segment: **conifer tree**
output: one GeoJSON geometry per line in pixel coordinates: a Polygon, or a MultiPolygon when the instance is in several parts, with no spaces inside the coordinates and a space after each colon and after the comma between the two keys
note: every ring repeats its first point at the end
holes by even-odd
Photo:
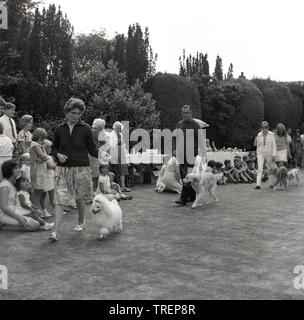
{"type": "Polygon", "coordinates": [[[215,74],[213,74],[216,79],[220,81],[223,80],[223,75],[222,60],[219,55],[217,55],[215,68],[214,73],[215,74]]]}

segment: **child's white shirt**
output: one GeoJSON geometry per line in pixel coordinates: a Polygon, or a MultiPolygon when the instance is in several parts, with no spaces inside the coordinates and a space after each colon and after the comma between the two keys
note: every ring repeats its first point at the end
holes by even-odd
{"type": "Polygon", "coordinates": [[[31,182],[30,170],[30,166],[25,164],[23,164],[21,168],[21,171],[24,177],[30,182],[31,182]]]}
{"type": "Polygon", "coordinates": [[[20,190],[20,191],[17,192],[16,212],[21,215],[26,215],[31,213],[31,211],[25,208],[23,208],[21,204],[19,199],[19,195],[23,195],[23,196],[25,199],[25,204],[29,206],[33,206],[32,205],[30,198],[30,194],[28,192],[20,190]]]}

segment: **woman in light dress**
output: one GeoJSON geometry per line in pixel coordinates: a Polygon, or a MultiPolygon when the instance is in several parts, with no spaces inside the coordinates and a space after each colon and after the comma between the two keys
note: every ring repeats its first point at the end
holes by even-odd
{"type": "Polygon", "coordinates": [[[182,187],[181,177],[180,173],[180,169],[176,156],[175,152],[173,152],[173,155],[163,169],[163,173],[161,178],[161,182],[166,186],[165,190],[168,189],[166,190],[174,191],[178,193],[181,193],[182,187]]]}

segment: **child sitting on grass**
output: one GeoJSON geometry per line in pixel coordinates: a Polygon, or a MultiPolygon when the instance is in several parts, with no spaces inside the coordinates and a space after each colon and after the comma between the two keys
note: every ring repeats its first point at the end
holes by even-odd
{"type": "Polygon", "coordinates": [[[28,191],[30,186],[29,187],[29,183],[25,177],[20,177],[16,179],[15,186],[17,193],[18,201],[17,199],[16,211],[20,214],[24,216],[29,217],[39,222],[41,226],[41,229],[46,230],[47,230],[51,229],[54,225],[54,223],[46,223],[39,215],[40,211],[38,207],[32,204],[30,199],[30,195],[28,191]]]}
{"type": "Polygon", "coordinates": [[[215,165],[214,174],[216,175],[217,179],[217,184],[220,185],[225,185],[226,183],[227,178],[224,176],[223,167],[223,163],[219,162],[216,162],[215,165]]]}
{"type": "Polygon", "coordinates": [[[112,191],[111,186],[110,179],[108,174],[109,172],[109,168],[107,164],[100,164],[99,168],[100,174],[98,181],[98,185],[97,189],[96,194],[101,193],[105,195],[109,200],[114,200],[112,199],[119,200],[120,200],[120,196],[113,193],[113,189],[112,191]]]}
{"type": "Polygon", "coordinates": [[[233,183],[238,184],[238,180],[237,173],[236,169],[233,166],[231,160],[227,159],[224,162],[224,175],[227,179],[228,184],[229,183],[233,183]]]}
{"type": "Polygon", "coordinates": [[[247,170],[245,166],[244,166],[242,161],[240,157],[236,156],[234,160],[234,166],[237,171],[238,181],[239,182],[250,183],[254,181],[250,178],[249,180],[248,177],[245,173],[246,169],[247,170]]]}
{"type": "Polygon", "coordinates": [[[216,162],[213,160],[209,160],[207,163],[207,165],[206,172],[210,172],[215,173],[216,171],[216,162]]]}
{"type": "Polygon", "coordinates": [[[126,196],[123,192],[122,194],[121,188],[118,184],[114,182],[115,176],[116,175],[112,172],[109,172],[108,174],[110,181],[110,187],[112,192],[117,198],[117,200],[121,200],[119,199],[126,200],[130,200],[134,197],[130,196],[126,196]]]}
{"type": "Polygon", "coordinates": [[[246,161],[248,169],[247,170],[247,174],[255,181],[256,181],[257,175],[257,171],[255,167],[255,162],[252,160],[249,159],[246,161]]]}

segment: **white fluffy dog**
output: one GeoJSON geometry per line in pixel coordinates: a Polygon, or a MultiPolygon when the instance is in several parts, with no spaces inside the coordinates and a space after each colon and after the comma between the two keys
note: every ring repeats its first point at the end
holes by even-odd
{"type": "Polygon", "coordinates": [[[91,213],[94,214],[94,220],[96,224],[100,230],[100,234],[99,238],[102,239],[107,237],[110,233],[114,232],[118,232],[122,231],[122,211],[118,203],[115,199],[109,200],[104,194],[98,193],[95,197],[91,206],[91,213]]]}
{"type": "Polygon", "coordinates": [[[206,204],[209,204],[212,196],[217,203],[218,200],[215,193],[216,191],[217,183],[217,179],[215,175],[213,173],[209,172],[205,172],[200,174],[195,174],[191,173],[186,176],[184,180],[184,182],[191,182],[191,187],[195,190],[196,194],[196,198],[191,208],[195,208],[202,205],[201,201],[205,192],[209,192],[209,198],[206,204]]]}
{"type": "Polygon", "coordinates": [[[296,183],[298,185],[302,184],[301,183],[301,173],[299,168],[293,168],[295,169],[291,169],[288,173],[288,177],[289,183],[296,183]]]}

